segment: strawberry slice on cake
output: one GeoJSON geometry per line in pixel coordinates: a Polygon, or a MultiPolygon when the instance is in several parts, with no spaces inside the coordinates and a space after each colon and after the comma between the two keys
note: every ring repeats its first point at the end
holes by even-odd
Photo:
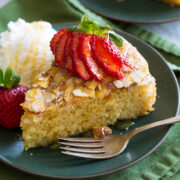
{"type": "Polygon", "coordinates": [[[83,34],[79,32],[74,32],[74,34],[72,42],[71,52],[73,63],[75,67],[75,70],[79,77],[86,81],[87,80],[91,79],[91,76],[87,70],[86,66],[84,64],[83,60],[81,58],[79,50],[80,40],[81,36],[83,36],[83,34]]]}
{"type": "Polygon", "coordinates": [[[104,77],[104,75],[103,70],[97,65],[99,64],[97,64],[95,59],[93,59],[92,54],[90,43],[92,41],[93,37],[94,36],[90,35],[83,34],[80,40],[79,48],[79,52],[82,60],[83,60],[84,63],[87,68],[88,71],[91,75],[95,79],[99,81],[103,81],[104,77]]]}

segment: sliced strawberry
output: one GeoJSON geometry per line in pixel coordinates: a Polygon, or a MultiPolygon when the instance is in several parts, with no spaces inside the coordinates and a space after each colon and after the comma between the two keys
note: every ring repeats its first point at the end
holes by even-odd
{"type": "Polygon", "coordinates": [[[87,80],[91,79],[91,76],[88,72],[82,60],[81,59],[79,52],[78,45],[79,47],[80,38],[82,35],[82,33],[78,32],[74,32],[74,36],[72,41],[72,45],[71,50],[72,48],[71,54],[72,58],[75,68],[76,72],[80,78],[81,77],[83,80],[87,80]]]}
{"type": "Polygon", "coordinates": [[[75,75],[75,66],[74,68],[73,63],[71,55],[71,48],[73,36],[73,32],[68,38],[65,45],[64,53],[65,63],[65,67],[71,75],[75,75]]]}
{"type": "Polygon", "coordinates": [[[62,29],[60,30],[55,34],[50,42],[50,46],[51,50],[53,53],[54,55],[55,53],[55,49],[57,45],[59,40],[63,33],[67,31],[67,27],[66,29],[62,29]]]}
{"type": "Polygon", "coordinates": [[[99,81],[103,81],[104,77],[103,78],[103,73],[102,69],[98,66],[96,62],[92,57],[91,49],[90,45],[90,41],[92,37],[92,35],[88,35],[84,34],[82,37],[81,35],[79,47],[79,51],[81,55],[81,59],[82,59],[88,71],[92,76],[94,78],[99,81]]]}
{"type": "Polygon", "coordinates": [[[62,36],[60,37],[59,41],[55,50],[55,61],[60,67],[64,68],[65,64],[64,55],[64,49],[67,39],[70,35],[72,33],[68,32],[64,32],[62,36]]]}
{"type": "Polygon", "coordinates": [[[117,79],[122,79],[124,77],[124,73],[121,65],[115,61],[112,55],[108,53],[106,49],[104,48],[103,43],[105,40],[106,39],[98,36],[93,36],[92,40],[91,41],[92,54],[94,59],[96,60],[99,65],[100,66],[110,75],[116,78],[117,79]]]}
{"type": "Polygon", "coordinates": [[[130,68],[131,70],[132,68],[132,67],[130,63],[128,61],[123,52],[121,52],[119,48],[116,46],[114,42],[106,38],[104,38],[103,43],[104,44],[102,44],[104,48],[105,48],[107,53],[114,58],[115,61],[121,65],[123,64],[130,68]]]}

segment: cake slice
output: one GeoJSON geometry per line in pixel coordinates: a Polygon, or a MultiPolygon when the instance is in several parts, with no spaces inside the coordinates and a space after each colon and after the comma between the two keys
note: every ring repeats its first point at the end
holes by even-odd
{"type": "Polygon", "coordinates": [[[77,135],[98,126],[112,125],[118,120],[134,119],[140,116],[143,116],[154,110],[153,105],[156,99],[156,85],[154,77],[150,74],[146,60],[142,56],[129,42],[112,31],[109,26],[101,26],[84,17],[80,25],[59,31],[54,37],[51,42],[51,49],[55,56],[55,62],[47,72],[39,74],[36,78],[36,82],[31,90],[26,93],[25,101],[22,105],[25,111],[21,121],[21,127],[23,131],[23,139],[26,150],[33,147],[42,146],[47,146],[53,143],[57,142],[57,137],[64,137],[77,135]],[[86,28],[90,24],[92,28],[86,28]]]}

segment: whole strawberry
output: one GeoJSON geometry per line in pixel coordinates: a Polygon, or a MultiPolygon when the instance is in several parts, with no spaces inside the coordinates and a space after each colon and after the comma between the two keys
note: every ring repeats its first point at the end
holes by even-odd
{"type": "Polygon", "coordinates": [[[23,85],[18,85],[18,84],[20,81],[20,77],[17,73],[13,72],[12,71],[10,67],[8,67],[4,75],[2,69],[0,69],[0,125],[4,127],[9,129],[13,129],[18,128],[20,124],[20,120],[22,115],[24,111],[20,105],[20,104],[24,102],[25,98],[25,92],[29,89],[25,86],[23,85]]]}

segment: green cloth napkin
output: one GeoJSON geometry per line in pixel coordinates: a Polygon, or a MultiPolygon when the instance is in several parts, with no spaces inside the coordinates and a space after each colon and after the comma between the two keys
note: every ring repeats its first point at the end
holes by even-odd
{"type": "MultiPolygon", "coordinates": [[[[0,32],[5,31],[7,27],[7,23],[10,21],[14,21],[21,17],[27,21],[44,20],[48,21],[52,23],[76,22],[80,20],[82,15],[85,13],[89,16],[104,24],[108,23],[114,28],[120,28],[146,41],[157,49],[168,61],[168,63],[173,70],[180,72],[180,47],[173,43],[164,39],[156,34],[147,31],[137,26],[123,23],[113,24],[111,21],[101,17],[90,11],[84,7],[76,0],[27,0],[13,0],[2,8],[0,10],[0,32]]],[[[129,168],[107,176],[96,178],[93,179],[100,180],[129,180],[133,179],[138,180],[150,180],[165,179],[180,180],[180,135],[179,131],[180,127],[180,123],[175,125],[172,131],[168,137],[162,145],[153,153],[137,164],[129,168]]],[[[42,180],[46,178],[42,178],[24,173],[14,169],[0,162],[0,179],[11,180],[16,180],[23,179],[28,180],[32,179],[37,180],[42,180]]],[[[180,77],[177,73],[178,82],[180,83],[180,77]]]]}

